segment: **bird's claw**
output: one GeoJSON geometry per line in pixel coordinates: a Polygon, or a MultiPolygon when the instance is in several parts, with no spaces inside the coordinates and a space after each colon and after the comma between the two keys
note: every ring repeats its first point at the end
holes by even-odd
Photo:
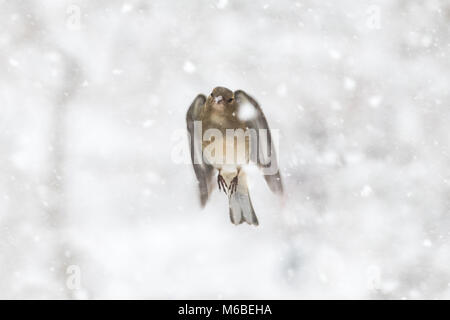
{"type": "Polygon", "coordinates": [[[238,182],[238,176],[235,176],[230,183],[230,185],[228,189],[230,193],[230,195],[234,193],[235,191],[236,193],[238,182]]]}
{"type": "Polygon", "coordinates": [[[222,175],[219,174],[217,179],[219,190],[223,190],[226,194],[227,192],[228,187],[226,183],[226,182],[222,176],[222,175]]]}

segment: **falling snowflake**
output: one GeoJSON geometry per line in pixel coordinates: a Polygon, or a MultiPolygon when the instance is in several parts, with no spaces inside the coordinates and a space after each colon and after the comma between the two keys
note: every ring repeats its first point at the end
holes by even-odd
{"type": "Polygon", "coordinates": [[[190,74],[195,72],[196,70],[196,68],[194,64],[190,61],[186,61],[184,64],[183,69],[185,72],[190,74]]]}

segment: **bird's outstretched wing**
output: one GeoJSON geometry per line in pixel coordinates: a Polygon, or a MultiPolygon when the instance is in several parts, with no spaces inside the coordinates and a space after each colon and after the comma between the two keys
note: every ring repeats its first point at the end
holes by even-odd
{"type": "Polygon", "coordinates": [[[191,159],[199,187],[201,205],[203,208],[206,204],[214,185],[212,181],[214,170],[212,166],[204,162],[202,156],[202,134],[201,132],[194,134],[195,129],[194,124],[195,121],[201,121],[200,115],[205,103],[206,98],[203,94],[199,94],[194,100],[189,108],[186,116],[187,128],[189,136],[191,159]]]}
{"type": "Polygon", "coordinates": [[[256,160],[257,165],[263,170],[264,177],[269,187],[274,193],[281,194],[283,193],[283,188],[277,160],[270,130],[266,119],[259,104],[250,96],[242,90],[237,90],[234,94],[239,107],[238,114],[243,114],[243,119],[249,129],[255,129],[258,136],[258,141],[257,148],[251,148],[257,152],[251,158],[256,160]],[[260,129],[265,129],[266,137],[262,137],[260,129]],[[274,170],[267,170],[270,168],[274,168],[274,170]]]}

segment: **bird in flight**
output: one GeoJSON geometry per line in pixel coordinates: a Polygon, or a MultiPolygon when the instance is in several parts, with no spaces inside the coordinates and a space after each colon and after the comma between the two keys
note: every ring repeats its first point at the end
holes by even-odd
{"type": "Polygon", "coordinates": [[[265,180],[273,193],[283,194],[283,188],[271,134],[267,121],[258,102],[242,90],[232,91],[224,87],[215,87],[208,97],[202,94],[198,95],[189,107],[186,118],[190,142],[190,150],[192,163],[199,186],[201,207],[205,206],[211,193],[217,183],[219,191],[224,191],[228,197],[230,218],[232,223],[236,225],[246,222],[251,225],[259,225],[250,197],[244,167],[252,161],[262,170],[265,180]]]}

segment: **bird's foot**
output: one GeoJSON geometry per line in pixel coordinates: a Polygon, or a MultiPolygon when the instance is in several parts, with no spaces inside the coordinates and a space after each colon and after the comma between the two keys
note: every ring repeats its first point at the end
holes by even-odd
{"type": "Polygon", "coordinates": [[[230,193],[230,195],[234,193],[235,191],[236,193],[238,182],[238,176],[236,175],[232,180],[230,183],[230,185],[228,189],[230,193]]]}
{"type": "Polygon", "coordinates": [[[227,192],[228,187],[226,183],[226,182],[221,174],[218,174],[218,178],[217,179],[219,190],[223,190],[226,194],[227,192]]]}

